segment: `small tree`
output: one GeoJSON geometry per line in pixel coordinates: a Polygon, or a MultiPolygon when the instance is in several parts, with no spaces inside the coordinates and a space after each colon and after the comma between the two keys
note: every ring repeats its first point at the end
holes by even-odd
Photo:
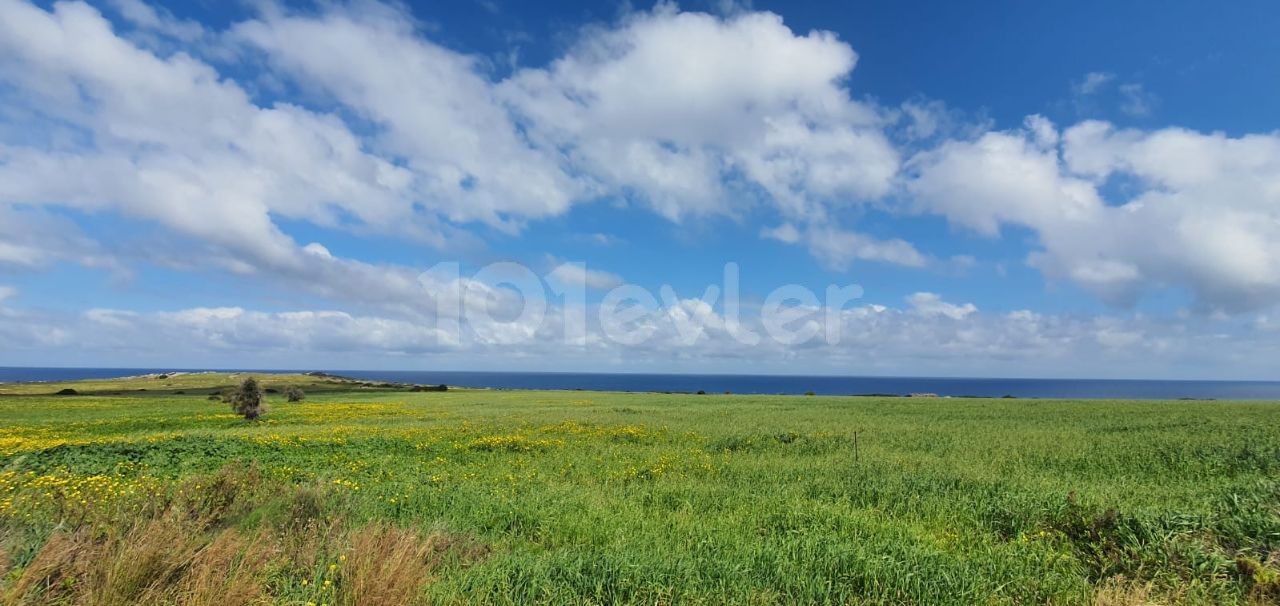
{"type": "Polygon", "coordinates": [[[262,391],[257,381],[252,377],[248,377],[243,382],[230,396],[229,401],[233,410],[238,414],[242,415],[246,420],[257,420],[264,412],[262,391]]]}
{"type": "Polygon", "coordinates": [[[295,386],[291,386],[285,389],[284,394],[288,402],[300,402],[304,400],[305,396],[304,391],[295,386]]]}

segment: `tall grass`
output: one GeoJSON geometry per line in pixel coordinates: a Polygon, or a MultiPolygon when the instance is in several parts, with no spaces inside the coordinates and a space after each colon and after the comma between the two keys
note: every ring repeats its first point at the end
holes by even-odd
{"type": "Polygon", "coordinates": [[[214,474],[187,480],[172,495],[155,497],[161,503],[139,501],[110,513],[97,511],[73,524],[61,519],[26,564],[11,571],[0,595],[4,604],[81,604],[99,606],[170,604],[228,606],[255,604],[291,596],[307,602],[339,604],[408,604],[422,601],[422,590],[437,567],[449,558],[465,564],[484,556],[485,547],[470,537],[438,529],[428,532],[380,524],[345,529],[340,518],[319,519],[320,510],[305,511],[300,519],[298,507],[262,509],[262,505],[282,501],[295,505],[315,495],[314,491],[262,483],[254,468],[226,468],[214,474]]]}
{"type": "Polygon", "coordinates": [[[410,392],[308,389],[305,403],[272,402],[272,413],[255,424],[239,420],[185,379],[190,396],[127,393],[110,396],[0,396],[0,547],[9,560],[0,589],[11,603],[199,603],[209,595],[220,602],[323,603],[730,603],[1009,604],[1268,603],[1277,600],[1280,542],[1280,406],[1270,403],[895,399],[480,391],[410,392]],[[109,561],[147,564],[113,572],[109,561]]]}

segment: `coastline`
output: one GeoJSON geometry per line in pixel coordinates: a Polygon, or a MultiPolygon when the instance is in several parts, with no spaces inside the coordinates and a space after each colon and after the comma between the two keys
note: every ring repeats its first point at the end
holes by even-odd
{"type": "Polygon", "coordinates": [[[407,390],[442,385],[467,389],[505,391],[567,391],[664,394],[669,395],[796,395],[891,398],[934,397],[944,399],[1104,400],[1203,401],[1280,401],[1280,382],[1257,381],[953,378],[931,377],[859,377],[771,375],[700,375],[696,374],[473,372],[312,370],[299,371],[242,369],[228,370],[189,369],[30,368],[0,367],[0,385],[49,385],[87,381],[138,381],[217,374],[295,375],[340,382],[362,388],[398,389],[407,390]]]}

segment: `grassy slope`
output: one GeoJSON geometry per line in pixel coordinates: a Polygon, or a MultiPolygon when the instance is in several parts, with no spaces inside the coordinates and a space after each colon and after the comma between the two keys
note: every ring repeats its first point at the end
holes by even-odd
{"type": "MultiPolygon", "coordinates": [[[[487,558],[444,567],[425,591],[438,602],[654,603],[663,601],[877,603],[1084,603],[1102,586],[1189,602],[1229,602],[1266,599],[1273,569],[1242,573],[1236,559],[1266,563],[1280,544],[1280,405],[1269,403],[837,398],[463,390],[431,394],[371,389],[306,377],[267,377],[266,385],[304,384],[310,398],[299,405],[273,399],[266,421],[248,425],[205,396],[214,387],[234,383],[227,375],[186,375],[169,378],[72,384],[80,392],[124,395],[48,396],[66,385],[0,386],[0,520],[12,543],[38,541],[68,515],[68,497],[104,506],[176,486],[182,478],[212,472],[232,460],[255,461],[264,477],[277,484],[321,487],[329,512],[355,525],[375,522],[464,533],[491,547],[487,558]],[[102,475],[127,488],[104,490],[83,479],[102,475]],[[857,460],[850,437],[859,432],[857,460]]],[[[281,602],[313,595],[277,579],[268,593],[281,602]]],[[[14,544],[15,570],[34,554],[35,545],[14,544]]],[[[233,520],[249,528],[272,514],[264,509],[233,520]]]]}
{"type": "MultiPolygon", "coordinates": [[[[205,393],[235,387],[248,374],[210,373],[176,373],[169,375],[152,375],[106,379],[97,379],[67,382],[0,383],[0,396],[10,395],[43,396],[55,395],[61,389],[72,388],[82,395],[126,395],[138,397],[162,395],[173,395],[178,391],[194,393],[198,390],[205,393]]],[[[311,393],[377,389],[376,384],[333,376],[315,376],[300,374],[254,374],[260,379],[264,389],[282,389],[286,386],[297,386],[311,393]]]]}

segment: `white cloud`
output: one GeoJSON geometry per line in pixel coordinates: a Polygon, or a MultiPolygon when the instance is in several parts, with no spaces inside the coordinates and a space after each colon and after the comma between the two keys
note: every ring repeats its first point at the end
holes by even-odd
{"type": "Polygon", "coordinates": [[[1039,148],[1046,149],[1055,147],[1059,140],[1059,135],[1055,126],[1052,122],[1043,116],[1037,114],[1029,116],[1024,120],[1024,125],[1027,131],[1032,135],[1032,139],[1039,148]]]}
{"type": "Polygon", "coordinates": [[[1116,79],[1115,73],[1106,72],[1089,72],[1080,81],[1073,84],[1073,90],[1082,95],[1089,95],[1097,93],[1116,79]]]}
{"type": "Polygon", "coordinates": [[[1119,86],[1119,92],[1124,100],[1119,109],[1130,116],[1142,117],[1149,116],[1159,100],[1156,96],[1146,91],[1143,85],[1139,83],[1127,83],[1119,86]]]}
{"type": "Polygon", "coordinates": [[[611,246],[619,244],[624,241],[618,236],[599,232],[598,232],[585,235],[586,240],[594,244],[602,246],[611,246]]]}
{"type": "MultiPolygon", "coordinates": [[[[42,269],[58,261],[72,261],[86,266],[121,270],[98,243],[85,236],[74,222],[37,208],[10,208],[0,202],[0,268],[42,269]]],[[[5,170],[0,166],[0,174],[5,170]]]]}
{"type": "Polygon", "coordinates": [[[109,0],[109,4],[113,6],[120,15],[140,29],[159,33],[184,42],[191,42],[202,38],[205,34],[204,28],[196,22],[181,20],[174,17],[168,10],[161,7],[156,7],[139,0],[109,0]]]}
{"type": "Polygon", "coordinates": [[[895,141],[901,149],[917,149],[929,143],[934,143],[947,138],[968,138],[989,130],[994,123],[984,110],[977,112],[967,112],[947,105],[944,101],[917,96],[904,102],[896,109],[886,108],[885,113],[894,124],[895,141]]]}
{"type": "Polygon", "coordinates": [[[853,68],[857,54],[828,31],[797,36],[774,14],[737,12],[725,18],[676,11],[669,7],[632,15],[617,29],[591,31],[566,55],[547,68],[522,70],[500,86],[499,92],[529,126],[536,142],[568,151],[569,160],[607,189],[633,192],[663,215],[675,220],[687,215],[735,211],[722,181],[737,174],[745,186],[760,190],[787,216],[805,218],[824,215],[824,202],[850,202],[886,195],[899,160],[882,131],[884,119],[870,106],[851,100],[842,83],[853,68]]]}
{"type": "Polygon", "coordinates": [[[547,277],[565,286],[585,287],[600,290],[607,290],[623,284],[624,280],[616,274],[604,271],[590,269],[581,264],[571,263],[560,263],[550,272],[547,277]]]}
{"type": "Polygon", "coordinates": [[[11,98],[34,117],[14,144],[0,138],[0,263],[38,269],[63,260],[116,269],[122,257],[178,269],[209,268],[262,277],[272,282],[416,319],[430,312],[433,286],[420,283],[417,270],[334,257],[318,242],[302,248],[276,226],[276,218],[300,220],[323,226],[399,234],[435,242],[464,240],[430,213],[420,212],[417,198],[419,175],[367,151],[365,143],[337,117],[286,104],[258,107],[243,88],[182,52],[163,58],[116,35],[102,15],[84,3],[58,3],[50,13],[26,3],[0,0],[0,79],[25,93],[11,98]],[[126,220],[143,222],[146,239],[131,241],[129,230],[112,230],[109,241],[94,242],[73,222],[51,211],[58,206],[91,213],[114,212],[126,220]],[[69,139],[40,139],[68,124],[79,134],[69,139]],[[145,225],[162,226],[159,235],[145,225]]]}
{"type": "Polygon", "coordinates": [[[47,12],[29,4],[7,0],[0,3],[0,79],[27,92],[15,101],[40,118],[27,128],[54,131],[63,123],[83,134],[74,145],[52,140],[0,145],[0,202],[68,206],[93,212],[110,211],[159,224],[219,250],[233,262],[255,267],[298,266],[298,247],[274,224],[273,215],[333,226],[340,215],[388,229],[415,224],[410,201],[403,197],[412,178],[401,167],[363,152],[360,141],[338,119],[285,104],[259,108],[236,83],[221,78],[212,68],[180,52],[163,59],[115,35],[106,19],[86,4],[64,3],[47,12]]]}
{"type": "Polygon", "coordinates": [[[945,302],[938,294],[926,292],[917,292],[905,298],[914,312],[926,316],[944,316],[955,320],[959,320],[977,312],[977,308],[972,302],[961,305],[945,302]]]}
{"type": "Polygon", "coordinates": [[[1072,101],[1078,114],[1083,115],[1092,115],[1103,109],[1114,107],[1124,114],[1138,118],[1150,116],[1160,101],[1158,96],[1148,91],[1142,83],[1121,81],[1113,72],[1090,72],[1081,80],[1072,84],[1072,101]]]}
{"type": "Polygon", "coordinates": [[[233,27],[232,36],[265,52],[265,60],[302,84],[345,106],[376,125],[375,147],[381,152],[403,157],[413,172],[418,192],[430,208],[456,222],[481,221],[496,225],[561,213],[587,191],[563,171],[556,154],[536,149],[524,140],[475,59],[440,46],[420,36],[409,16],[388,7],[364,4],[359,12],[330,6],[322,14],[302,15],[273,11],[233,27]]]}
{"type": "MultiPolygon", "coordinates": [[[[1091,182],[1082,179],[1066,177],[1060,173],[1057,150],[1043,148],[1039,142],[1048,136],[1042,131],[1035,139],[1027,131],[989,132],[972,141],[947,141],[936,148],[916,155],[908,163],[907,191],[921,210],[938,213],[988,236],[996,236],[1002,223],[1033,225],[1065,224],[1091,221],[1103,206],[1091,182]]],[[[1041,130],[1045,123],[1036,120],[1032,125],[1041,130]]]]}
{"type": "Polygon", "coordinates": [[[877,199],[889,193],[900,159],[882,130],[891,119],[869,104],[852,100],[844,84],[857,59],[853,50],[829,31],[797,35],[774,14],[737,10],[724,17],[681,12],[669,6],[627,16],[613,28],[587,28],[569,52],[542,69],[525,69],[504,82],[491,79],[480,59],[435,44],[399,9],[367,2],[358,11],[331,4],[303,14],[264,4],[258,17],[214,33],[140,0],[114,0],[115,9],[133,29],[121,34],[94,8],[82,2],[58,3],[48,10],[19,0],[0,0],[0,81],[18,92],[6,98],[8,116],[22,116],[0,129],[0,213],[18,204],[72,208],[162,226],[179,244],[161,252],[159,237],[145,243],[6,239],[0,262],[30,266],[131,253],[168,266],[211,266],[242,273],[325,274],[316,248],[306,251],[280,229],[279,219],[415,239],[439,246],[455,246],[469,237],[458,225],[477,222],[514,232],[527,221],[565,213],[572,205],[610,196],[634,196],[667,218],[751,212],[743,200],[762,200],[787,219],[822,222],[838,207],[877,199]],[[217,56],[220,64],[244,61],[224,45],[254,48],[269,67],[262,80],[289,80],[323,111],[255,98],[258,81],[246,84],[198,57],[217,56]]]}
{"type": "Polygon", "coordinates": [[[992,236],[1005,224],[1033,228],[1044,250],[1032,254],[1030,261],[1052,277],[1072,280],[1115,303],[1129,303],[1143,294],[1169,287],[1186,288],[1205,307],[1237,311],[1273,306],[1280,294],[1280,209],[1280,133],[1237,137],[1172,128],[1150,131],[1118,130],[1108,123],[1087,120],[1064,131],[1059,144],[1047,147],[1042,122],[1031,125],[1031,130],[988,133],[973,141],[951,141],[911,159],[907,190],[920,208],[992,236]],[[1129,178],[1138,189],[1124,199],[1106,200],[1101,192],[1109,179],[1129,178]]]}
{"type": "MultiPolygon", "coordinates": [[[[7,90],[0,134],[0,267],[40,270],[64,261],[124,273],[136,261],[176,269],[211,269],[254,276],[353,305],[353,316],[417,322],[431,317],[436,294],[454,289],[502,294],[476,282],[421,282],[414,268],[344,259],[318,242],[300,245],[280,227],[286,220],[368,235],[392,235],[441,247],[460,246],[474,223],[513,233],[527,224],[600,199],[629,198],[674,221],[698,215],[765,215],[772,225],[759,235],[806,248],[825,267],[844,270],[861,259],[921,268],[935,262],[906,240],[865,234],[849,221],[865,203],[893,212],[892,200],[996,238],[1006,225],[1032,229],[1040,245],[1028,260],[1052,278],[1073,281],[1117,304],[1168,287],[1188,289],[1207,307],[1237,311],[1273,306],[1280,295],[1280,133],[1229,136],[1181,129],[1125,130],[1103,122],[1084,122],[1061,131],[1041,115],[1028,117],[1022,129],[960,136],[953,114],[938,102],[917,101],[889,111],[853,97],[847,85],[858,55],[830,31],[794,32],[776,15],[739,8],[720,16],[680,12],[670,5],[626,16],[613,26],[586,28],[564,54],[549,63],[496,80],[481,60],[434,43],[402,10],[368,2],[359,10],[328,4],[304,13],[264,4],[257,17],[215,33],[137,0],[116,0],[122,32],[87,3],[63,2],[46,9],[19,0],[0,0],[0,84],[7,90]],[[297,105],[254,94],[261,82],[242,80],[246,71],[300,90],[297,105]],[[885,129],[905,130],[910,146],[951,138],[902,162],[885,129]],[[211,61],[213,38],[256,56],[211,61]],[[125,225],[104,236],[80,228],[101,216],[125,225]]],[[[1132,114],[1150,113],[1156,98],[1140,86],[1097,71],[1076,85],[1079,95],[1119,94],[1132,114]]],[[[982,314],[921,299],[911,317],[969,318],[982,314]]],[[[565,277],[599,289],[621,282],[616,275],[587,271],[565,277]]]]}
{"type": "Polygon", "coordinates": [[[802,236],[799,230],[792,223],[785,223],[775,227],[762,229],[760,234],[762,238],[770,239],[789,244],[794,244],[800,241],[802,236]]]}
{"type": "MultiPolygon", "coordinates": [[[[1189,377],[1213,374],[1244,378],[1266,375],[1278,333],[1258,330],[1253,320],[1153,317],[1134,315],[1084,317],[1030,312],[984,313],[970,304],[953,304],[932,293],[916,293],[904,309],[871,303],[838,311],[842,326],[838,345],[815,340],[790,346],[768,338],[753,346],[744,346],[730,336],[728,320],[702,300],[675,298],[640,321],[652,338],[637,345],[620,345],[604,337],[600,325],[589,325],[587,333],[569,344],[563,340],[561,310],[552,309],[540,327],[505,327],[534,337],[513,345],[465,331],[458,340],[440,332],[431,323],[336,311],[265,312],[238,308],[195,308],[166,312],[92,311],[74,316],[0,309],[0,364],[73,363],[106,358],[137,365],[171,365],[174,343],[191,352],[190,365],[339,368],[358,353],[362,365],[404,367],[408,365],[465,368],[482,361],[514,369],[580,368],[585,370],[674,371],[696,360],[705,371],[890,374],[908,369],[915,375],[990,374],[995,367],[1005,376],[1189,377]]],[[[744,327],[764,335],[758,316],[743,317],[744,327]]]]}
{"type": "Polygon", "coordinates": [[[269,313],[238,308],[196,308],[173,312],[139,314],[109,310],[96,310],[85,315],[87,326],[108,347],[127,350],[142,349],[147,344],[130,344],[140,334],[146,334],[156,341],[169,340],[195,347],[234,351],[247,349],[258,353],[313,352],[338,352],[400,354],[451,349],[446,339],[442,338],[437,330],[418,323],[368,316],[355,316],[341,311],[300,311],[269,313]]]}
{"type": "Polygon", "coordinates": [[[941,121],[946,117],[946,107],[941,101],[923,102],[911,101],[903,104],[902,110],[907,119],[907,135],[913,139],[927,139],[932,137],[942,129],[941,121]]]}
{"type": "Polygon", "coordinates": [[[1094,333],[1094,337],[1100,345],[1112,349],[1125,348],[1141,342],[1143,338],[1142,333],[1113,326],[1105,325],[1096,329],[1094,333]]]}
{"type": "Polygon", "coordinates": [[[812,224],[801,230],[789,222],[772,228],[766,228],[761,231],[761,237],[789,244],[805,244],[816,259],[830,270],[845,271],[856,261],[868,260],[910,267],[924,267],[930,260],[907,241],[899,239],[883,240],[864,234],[820,223],[812,224]]]}
{"type": "Polygon", "coordinates": [[[12,287],[4,285],[0,285],[0,303],[17,295],[17,290],[12,287]]]}
{"type": "Polygon", "coordinates": [[[824,202],[877,198],[888,193],[899,158],[882,131],[884,119],[870,106],[851,100],[842,83],[857,59],[851,48],[826,31],[797,36],[774,14],[736,11],[725,18],[664,8],[628,16],[616,29],[588,28],[570,52],[545,68],[524,69],[502,83],[487,80],[474,59],[440,47],[419,35],[405,16],[390,9],[360,15],[334,8],[318,15],[272,13],[234,27],[234,36],[264,51],[267,60],[307,86],[318,88],[379,126],[378,147],[404,156],[428,188],[427,197],[453,221],[482,220],[497,224],[558,214],[573,204],[603,194],[632,193],[670,220],[707,213],[734,213],[723,180],[737,173],[786,213],[805,217],[823,214],[824,202]]]}
{"type": "Polygon", "coordinates": [[[924,267],[929,260],[911,244],[901,239],[882,240],[863,234],[827,226],[812,226],[805,231],[804,239],[813,255],[828,267],[838,270],[845,270],[856,260],[870,260],[911,267],[924,267]]]}
{"type": "Polygon", "coordinates": [[[978,265],[978,259],[971,255],[955,255],[946,260],[946,267],[957,274],[964,274],[978,265]]]}
{"type": "Polygon", "coordinates": [[[303,247],[303,252],[325,259],[332,259],[333,257],[329,250],[321,244],[313,242],[303,247]]]}

